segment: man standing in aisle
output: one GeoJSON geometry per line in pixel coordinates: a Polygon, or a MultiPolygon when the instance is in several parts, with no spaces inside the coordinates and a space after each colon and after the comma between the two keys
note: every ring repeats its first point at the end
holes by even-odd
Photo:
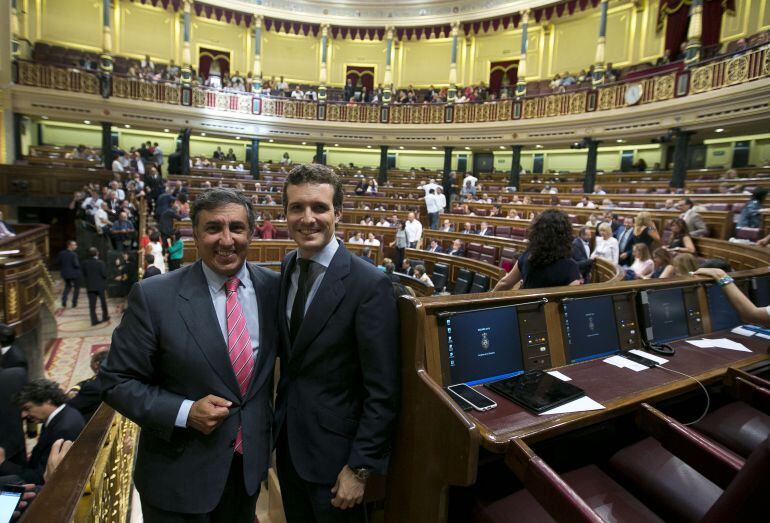
{"type": "Polygon", "coordinates": [[[105,401],[141,427],[134,481],[141,498],[143,516],[145,522],[216,522],[253,523],[260,482],[264,478],[270,461],[272,419],[273,369],[279,339],[275,306],[278,302],[280,275],[245,261],[255,223],[251,200],[230,189],[212,189],[197,196],[190,211],[196,248],[201,259],[178,270],[141,281],[130,292],[126,313],[113,335],[110,353],[100,372],[105,401]]]}
{"type": "Polygon", "coordinates": [[[106,322],[110,320],[106,299],[105,292],[107,285],[107,271],[106,266],[103,261],[99,259],[99,253],[97,247],[90,247],[88,250],[88,258],[83,262],[82,271],[85,281],[89,303],[89,308],[91,323],[92,327],[99,323],[106,322]],[[102,320],[99,322],[96,312],[96,304],[98,298],[100,301],[102,312],[102,320]]]}
{"type": "Polygon", "coordinates": [[[57,256],[57,264],[60,269],[61,276],[65,283],[65,287],[61,299],[62,307],[65,308],[70,290],[72,290],[72,308],[76,307],[79,295],[80,288],[81,270],[80,261],[77,254],[77,242],[71,239],[67,244],[67,248],[59,252],[57,256]]]}
{"type": "Polygon", "coordinates": [[[408,246],[411,248],[417,248],[422,236],[423,228],[421,223],[416,218],[414,212],[409,212],[405,226],[405,230],[408,246]]]}
{"type": "Polygon", "coordinates": [[[287,225],[298,249],[287,256],[282,265],[282,282],[279,306],[282,344],[281,373],[276,404],[277,468],[288,523],[337,522],[364,522],[366,517],[362,501],[369,474],[386,474],[399,401],[398,356],[399,324],[390,279],[375,267],[353,255],[335,238],[335,225],[342,216],[343,189],[340,179],[327,167],[315,164],[297,166],[289,173],[283,192],[287,225]]]}
{"type": "Polygon", "coordinates": [[[441,209],[438,197],[434,188],[430,188],[425,198],[425,200],[429,221],[429,225],[430,229],[434,230],[438,229],[439,220],[439,216],[441,209]]]}

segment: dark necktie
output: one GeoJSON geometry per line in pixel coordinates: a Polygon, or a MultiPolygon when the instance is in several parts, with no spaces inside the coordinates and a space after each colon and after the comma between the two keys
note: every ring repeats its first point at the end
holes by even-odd
{"type": "Polygon", "coordinates": [[[297,260],[300,270],[297,287],[297,289],[292,307],[290,322],[290,339],[293,345],[293,343],[300,328],[304,315],[307,296],[307,290],[311,260],[298,258],[297,260]]]}

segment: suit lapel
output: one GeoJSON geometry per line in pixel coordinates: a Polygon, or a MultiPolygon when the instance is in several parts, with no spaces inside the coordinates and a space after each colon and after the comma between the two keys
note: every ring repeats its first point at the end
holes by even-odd
{"type": "Polygon", "coordinates": [[[292,347],[289,357],[289,362],[292,366],[296,364],[330,319],[345,295],[345,289],[342,280],[350,271],[351,256],[344,246],[340,245],[324,275],[321,283],[304,317],[302,324],[292,347]]]}
{"type": "Polygon", "coordinates": [[[240,391],[228,355],[227,345],[222,335],[205,276],[201,266],[202,262],[198,261],[191,268],[186,276],[185,281],[179,294],[179,312],[197,346],[201,351],[209,364],[233,393],[240,398],[240,391]]]}

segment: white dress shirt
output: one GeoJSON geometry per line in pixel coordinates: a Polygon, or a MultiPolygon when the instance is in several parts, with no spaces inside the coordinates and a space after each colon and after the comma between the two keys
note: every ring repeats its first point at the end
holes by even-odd
{"type": "Polygon", "coordinates": [[[422,224],[416,219],[412,221],[407,220],[405,224],[405,230],[408,243],[418,242],[421,237],[423,229],[422,224]]]}
{"type": "Polygon", "coordinates": [[[613,263],[617,264],[619,260],[619,250],[618,241],[615,237],[610,237],[605,241],[600,235],[596,240],[595,248],[592,257],[600,257],[608,260],[613,263]]]}
{"type": "Polygon", "coordinates": [[[440,207],[438,198],[436,194],[427,194],[425,197],[425,201],[428,213],[439,213],[441,208],[440,207]]]}

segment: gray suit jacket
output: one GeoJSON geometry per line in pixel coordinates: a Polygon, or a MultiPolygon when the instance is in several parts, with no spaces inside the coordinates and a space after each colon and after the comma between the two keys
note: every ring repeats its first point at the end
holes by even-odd
{"type": "Polygon", "coordinates": [[[222,336],[201,262],[169,273],[144,280],[134,285],[128,299],[128,306],[120,324],[113,334],[110,354],[101,369],[104,401],[142,427],[135,472],[135,483],[144,501],[162,510],[187,513],[210,513],[221,498],[233,456],[233,447],[238,429],[243,426],[244,478],[247,491],[252,495],[267,472],[271,447],[273,370],[279,339],[274,305],[279,301],[279,274],[252,264],[248,266],[258,300],[260,341],[253,379],[245,396],[241,395],[228,355],[226,342],[222,336]],[[184,399],[197,400],[210,394],[232,401],[231,416],[209,435],[187,428],[175,428],[175,418],[184,399]]]}

